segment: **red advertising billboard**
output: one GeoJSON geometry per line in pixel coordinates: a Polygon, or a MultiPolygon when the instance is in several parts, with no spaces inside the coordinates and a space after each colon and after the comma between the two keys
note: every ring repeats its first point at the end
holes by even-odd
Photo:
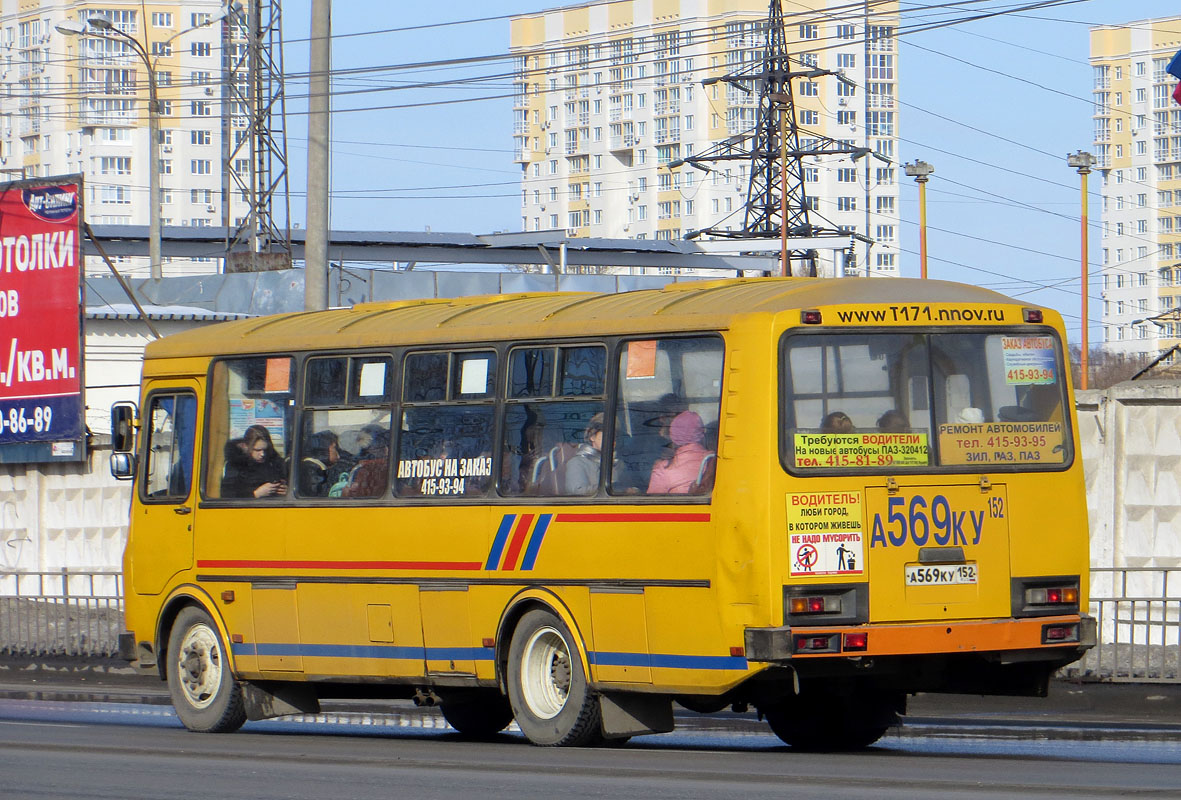
{"type": "Polygon", "coordinates": [[[41,461],[80,458],[84,431],[83,379],[81,337],[81,176],[0,184],[0,448],[4,451],[2,461],[41,461]]]}

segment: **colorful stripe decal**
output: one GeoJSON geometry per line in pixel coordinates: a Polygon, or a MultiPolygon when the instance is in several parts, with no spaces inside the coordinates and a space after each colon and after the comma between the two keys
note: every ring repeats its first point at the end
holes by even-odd
{"type": "Polygon", "coordinates": [[[485,570],[495,570],[500,560],[504,546],[515,519],[515,515],[504,515],[502,519],[495,538],[484,567],[485,570]]]}
{"type": "Polygon", "coordinates": [[[197,564],[198,568],[248,568],[271,569],[300,569],[319,570],[324,569],[347,570],[404,570],[427,571],[469,571],[480,570],[484,565],[480,562],[391,561],[305,561],[251,560],[198,560],[197,564]]]}
{"type": "MultiPolygon", "coordinates": [[[[232,646],[234,656],[292,656],[325,658],[411,660],[420,661],[449,660],[494,661],[495,648],[475,647],[436,647],[381,645],[342,645],[286,643],[239,643],[232,646]]],[[[749,664],[744,657],[591,651],[588,655],[589,663],[598,666],[625,666],[701,670],[746,670],[749,664]]]]}
{"type": "Polygon", "coordinates": [[[533,569],[539,551],[547,529],[553,516],[552,514],[543,514],[539,516],[533,535],[530,540],[521,567],[522,571],[528,571],[533,569]]]}
{"type": "Polygon", "coordinates": [[[483,562],[471,561],[367,561],[289,560],[198,560],[197,567],[205,569],[266,569],[292,571],[297,570],[337,570],[360,571],[397,570],[424,572],[475,571],[533,571],[549,526],[555,523],[609,524],[616,523],[693,523],[710,522],[712,516],[707,512],[636,512],[632,513],[581,513],[503,514],[488,554],[483,562]]]}
{"type": "Polygon", "coordinates": [[[505,558],[503,568],[509,571],[516,569],[517,559],[524,541],[526,535],[529,531],[534,518],[534,514],[522,514],[517,524],[505,558]]]}

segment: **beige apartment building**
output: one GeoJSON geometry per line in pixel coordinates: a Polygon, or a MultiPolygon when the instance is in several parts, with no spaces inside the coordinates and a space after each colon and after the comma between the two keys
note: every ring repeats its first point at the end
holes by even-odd
{"type": "MultiPolygon", "coordinates": [[[[78,173],[84,175],[86,219],[92,224],[148,225],[149,216],[148,84],[146,66],[126,37],[136,38],[153,62],[159,97],[160,127],[161,218],[164,226],[221,226],[224,220],[223,180],[227,138],[240,142],[250,122],[246,110],[223,94],[223,36],[234,49],[244,47],[245,33],[238,24],[206,23],[226,5],[222,0],[192,0],[170,3],[111,0],[96,3],[65,0],[0,0],[0,174],[8,179],[78,173]],[[103,31],[88,23],[93,17],[107,20],[115,31],[103,31]],[[64,33],[57,27],[67,20],[82,32],[64,33]]],[[[164,261],[164,276],[217,272],[219,252],[206,259],[164,261]]],[[[232,225],[241,220],[249,206],[242,192],[230,189],[228,218],[232,225]]],[[[123,258],[119,268],[133,276],[147,276],[147,259],[123,258]]],[[[241,154],[230,167],[247,175],[250,158],[241,154]]],[[[100,260],[88,259],[87,272],[107,272],[100,260]]]]}
{"type": "MultiPolygon", "coordinates": [[[[566,229],[570,236],[672,240],[705,228],[741,230],[750,180],[748,161],[717,163],[708,172],[669,162],[706,152],[714,144],[755,128],[759,94],[716,80],[763,58],[768,0],[632,0],[628,2],[586,2],[513,18],[510,39],[515,59],[514,137],[517,161],[522,169],[521,228],[526,231],[566,229]]],[[[873,151],[882,157],[854,160],[848,155],[820,156],[805,162],[805,183],[812,224],[862,235],[873,243],[858,242],[854,253],[820,266],[828,274],[897,275],[899,266],[897,51],[894,34],[898,21],[898,3],[851,4],[842,0],[803,0],[783,7],[792,68],[841,71],[845,81],[830,75],[794,79],[793,92],[802,148],[819,135],[873,151]]]]}
{"type": "Polygon", "coordinates": [[[1090,58],[1094,75],[1094,152],[1101,197],[1101,300],[1104,348],[1115,353],[1152,355],[1181,342],[1181,107],[1170,97],[1178,81],[1166,72],[1168,62],[1181,47],[1181,16],[1091,28],[1090,58]]]}

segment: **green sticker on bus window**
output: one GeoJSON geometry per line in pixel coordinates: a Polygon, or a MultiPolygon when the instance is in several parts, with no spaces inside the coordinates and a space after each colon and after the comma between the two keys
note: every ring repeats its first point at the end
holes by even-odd
{"type": "Polygon", "coordinates": [[[852,433],[848,434],[798,433],[794,435],[795,466],[803,468],[846,468],[908,466],[926,466],[929,462],[928,434],[912,432],[908,433],[852,433]]]}

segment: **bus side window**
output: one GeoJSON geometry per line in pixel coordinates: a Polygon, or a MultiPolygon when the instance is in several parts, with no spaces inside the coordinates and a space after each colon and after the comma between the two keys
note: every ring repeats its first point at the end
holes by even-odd
{"type": "Polygon", "coordinates": [[[154,395],[150,402],[148,418],[149,424],[145,470],[144,493],[151,500],[181,502],[189,497],[192,482],[193,448],[196,429],[196,398],[189,394],[154,395]]]}
{"type": "Polygon", "coordinates": [[[603,438],[604,396],[606,381],[606,348],[598,344],[554,347],[520,347],[510,351],[508,390],[501,455],[500,493],[509,496],[591,496],[598,492],[601,480],[601,450],[603,438]]]}
{"type": "Polygon", "coordinates": [[[204,489],[206,496],[211,498],[250,497],[252,488],[246,485],[255,479],[243,474],[265,473],[257,480],[276,485],[275,492],[266,496],[279,499],[287,494],[286,480],[291,468],[294,394],[293,360],[286,356],[267,356],[218,360],[212,368],[204,489]],[[266,455],[274,466],[263,470],[252,464],[242,444],[251,428],[264,430],[271,452],[266,455]]]}
{"type": "Polygon", "coordinates": [[[714,467],[706,464],[715,453],[719,425],[724,341],[716,336],[635,340],[625,343],[620,354],[619,379],[611,463],[611,492],[622,495],[707,493],[712,484],[714,467]]]}

